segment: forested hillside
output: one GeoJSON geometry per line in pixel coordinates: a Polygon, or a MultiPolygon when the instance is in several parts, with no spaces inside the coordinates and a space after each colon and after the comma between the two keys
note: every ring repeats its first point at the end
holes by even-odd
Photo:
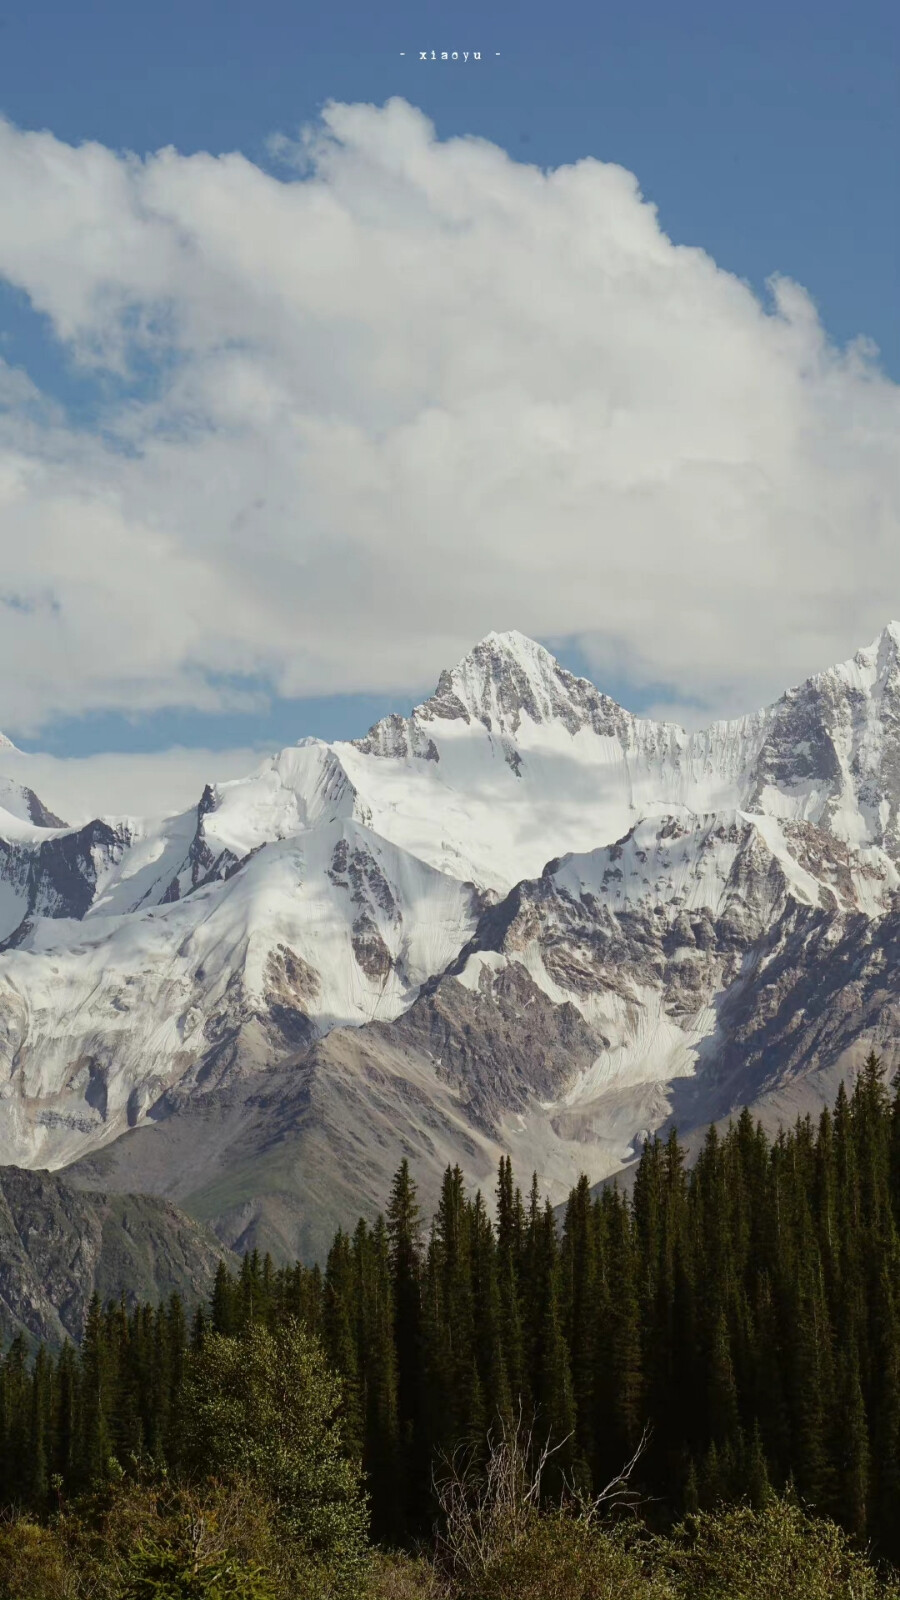
{"type": "Polygon", "coordinates": [[[186,1355],[212,1334],[235,1335],[250,1324],[272,1328],[294,1317],[320,1338],[329,1361],[342,1377],[345,1437],[364,1462],[377,1538],[404,1540],[430,1526],[432,1463],[460,1442],[483,1441],[499,1417],[536,1416],[537,1436],[557,1446],[548,1483],[594,1489],[614,1475],[649,1430],[636,1479],[659,1518],[745,1496],[760,1504],[769,1486],[786,1487],[895,1559],[900,1550],[896,1505],[900,1478],[900,1093],[890,1096],[873,1056],[848,1097],[842,1090],[834,1110],[771,1141],[744,1114],[723,1138],[711,1129],[702,1155],[689,1173],[676,1137],[647,1144],[630,1198],[611,1186],[594,1198],[584,1178],[571,1193],[561,1230],[535,1184],[524,1199],[504,1159],[493,1204],[465,1192],[459,1171],[447,1170],[437,1216],[425,1236],[407,1164],[398,1171],[384,1219],[336,1236],[324,1272],[247,1257],[236,1276],[220,1266],[209,1310],[188,1327],[177,1295],[164,1308],[91,1307],[82,1348],[28,1362],[19,1340],[7,1352],[0,1378],[0,1493],[7,1504],[24,1497],[37,1511],[47,1505],[51,1482],[78,1491],[143,1457],[178,1467],[184,1423],[179,1387],[186,1355]]]}

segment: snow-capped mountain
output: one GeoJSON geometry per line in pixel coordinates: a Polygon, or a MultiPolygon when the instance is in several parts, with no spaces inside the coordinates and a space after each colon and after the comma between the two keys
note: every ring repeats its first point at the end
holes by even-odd
{"type": "Polygon", "coordinates": [[[490,635],[440,678],[435,694],[408,717],[388,717],[357,742],[300,741],[242,780],[207,785],[194,810],[162,820],[108,817],[70,829],[21,786],[0,779],[0,1160],[57,1167],[103,1150],[103,1180],[159,1187],[218,1220],[230,1243],[259,1224],[260,1153],[295,1142],[298,1165],[278,1178],[280,1242],[316,1245],[311,1219],[352,1183],[374,1202],[398,1152],[416,1153],[427,1168],[453,1158],[482,1179],[505,1148],[563,1189],[582,1168],[598,1179],[628,1160],[642,1134],[674,1117],[693,1126],[746,1100],[783,1104],[788,1081],[826,1086],[866,1041],[890,1042],[896,981],[888,954],[900,908],[900,626],[891,623],[870,648],[788,692],[771,708],[694,733],[630,714],[521,634],[490,635]],[[228,1187],[241,1169],[240,1204],[228,1187]]]}

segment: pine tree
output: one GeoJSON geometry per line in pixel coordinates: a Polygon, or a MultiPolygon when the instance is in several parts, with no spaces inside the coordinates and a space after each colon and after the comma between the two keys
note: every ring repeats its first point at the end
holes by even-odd
{"type": "Polygon", "coordinates": [[[81,1348],[31,1354],[19,1337],[0,1360],[0,1507],[26,1503],[43,1514],[54,1500],[102,1485],[104,1477],[154,1468],[179,1479],[193,1420],[180,1402],[183,1373],[215,1343],[272,1334],[298,1322],[320,1339],[342,1380],[342,1435],[370,1472],[376,1534],[395,1541],[428,1531],[430,1466],[437,1452],[462,1444],[482,1454],[493,1418],[536,1415],[536,1439],[563,1444],[545,1484],[554,1495],[564,1478],[594,1491],[624,1465],[648,1419],[653,1441],[638,1466],[638,1485],[666,1516],[735,1497],[763,1507],[774,1485],[827,1514],[895,1560],[900,1551],[900,1261],[900,1083],[889,1100],[876,1057],[815,1125],[807,1116],[771,1141],[746,1112],[722,1136],[712,1129],[690,1175],[676,1137],[647,1141],[630,1200],[613,1186],[593,1198],[583,1177],[570,1194],[562,1234],[535,1178],[525,1207],[506,1156],[498,1173],[496,1226],[479,1195],[469,1196],[459,1169],[446,1171],[426,1253],[421,1250],[415,1185],[405,1163],[395,1177],[386,1219],[335,1235],[325,1272],[298,1264],[280,1267],[252,1252],[235,1273],[220,1265],[207,1309],[194,1315],[190,1330],[177,1295],[163,1306],[91,1303],[81,1348]]]}
{"type": "Polygon", "coordinates": [[[872,1309],[874,1373],[870,1412],[872,1418],[871,1435],[872,1479],[870,1498],[869,1526],[881,1549],[895,1561],[900,1553],[900,1530],[897,1526],[897,1508],[900,1503],[900,1320],[897,1301],[900,1278],[900,1253],[891,1222],[891,1243],[882,1251],[872,1295],[872,1309]]]}
{"type": "Polygon", "coordinates": [[[396,1495],[403,1506],[405,1526],[420,1526],[425,1516],[430,1467],[423,1392],[422,1275],[423,1270],[420,1211],[408,1161],[404,1158],[394,1179],[387,1214],[397,1392],[398,1470],[401,1476],[396,1495]]]}
{"type": "Polygon", "coordinates": [[[724,1312],[720,1310],[716,1318],[710,1342],[707,1390],[708,1433],[721,1452],[729,1443],[734,1444],[740,1427],[737,1390],[730,1350],[728,1328],[724,1312]]]}
{"type": "Polygon", "coordinates": [[[357,1369],[361,1376],[363,1424],[363,1463],[371,1493],[373,1530],[378,1538],[397,1538],[401,1530],[403,1507],[396,1494],[400,1461],[397,1398],[397,1376],[394,1340],[394,1313],[387,1228],[380,1216],[370,1233],[361,1221],[354,1234],[353,1253],[357,1292],[357,1369]]]}
{"type": "Polygon", "coordinates": [[[330,1249],[325,1272],[322,1323],[324,1347],[334,1369],[342,1379],[344,1429],[349,1448],[357,1456],[363,1453],[364,1424],[357,1321],[357,1300],[353,1254],[350,1240],[343,1231],[339,1230],[330,1249]]]}
{"type": "Polygon", "coordinates": [[[698,1498],[701,1509],[713,1510],[724,1497],[725,1487],[721,1459],[716,1443],[714,1439],[709,1445],[704,1457],[698,1484],[698,1498]]]}
{"type": "MultiPolygon", "coordinates": [[[[499,1283],[497,1246],[493,1227],[479,1191],[470,1214],[472,1289],[475,1340],[475,1374],[481,1394],[480,1407],[483,1428],[489,1432],[498,1421],[510,1425],[513,1417],[513,1402],[507,1372],[503,1338],[506,1322],[499,1283]]],[[[472,1427],[478,1427],[477,1412],[473,1406],[472,1427]]]]}
{"type": "Polygon", "coordinates": [[[444,1447],[473,1436],[473,1411],[480,1398],[472,1386],[476,1368],[472,1290],[470,1220],[461,1169],[446,1168],[429,1249],[426,1278],[429,1315],[427,1360],[431,1371],[434,1440],[444,1447]]]}
{"type": "Polygon", "coordinates": [[[53,1420],[51,1428],[52,1452],[49,1468],[51,1476],[69,1485],[74,1481],[78,1459],[78,1380],[75,1351],[67,1341],[58,1357],[53,1388],[53,1420]]]}
{"type": "Polygon", "coordinates": [[[422,1259],[420,1209],[417,1200],[416,1187],[411,1178],[408,1161],[404,1158],[393,1182],[387,1214],[390,1270],[394,1308],[394,1323],[398,1370],[398,1415],[401,1428],[410,1436],[414,1432],[420,1408],[421,1320],[421,1283],[422,1259]]]}
{"type": "Polygon", "coordinates": [[[757,1510],[762,1509],[772,1499],[772,1489],[759,1426],[755,1421],[752,1432],[745,1471],[746,1491],[749,1502],[757,1510]]]}
{"type": "Polygon", "coordinates": [[[51,1367],[45,1350],[42,1345],[37,1352],[31,1374],[31,1395],[28,1458],[27,1493],[30,1504],[37,1510],[42,1510],[46,1503],[49,1487],[47,1448],[51,1402],[51,1367]]]}
{"type": "Polygon", "coordinates": [[[28,1481],[28,1449],[31,1427],[30,1385],[28,1379],[26,1346],[20,1334],[13,1339],[0,1368],[0,1440],[2,1444],[2,1477],[0,1483],[4,1504],[14,1504],[20,1498],[22,1485],[28,1481]]]}
{"type": "Polygon", "coordinates": [[[553,1453],[543,1487],[551,1497],[557,1498],[565,1483],[569,1481],[576,1456],[575,1433],[575,1411],[568,1351],[560,1316],[559,1295],[559,1266],[557,1256],[555,1219],[548,1203],[543,1215],[541,1232],[543,1239],[542,1262],[541,1316],[535,1359],[534,1391],[536,1403],[535,1423],[538,1439],[550,1445],[553,1453]]]}
{"type": "Polygon", "coordinates": [[[697,1471],[693,1458],[690,1458],[682,1492],[682,1511],[687,1515],[695,1514],[700,1508],[700,1489],[697,1471]]]}
{"type": "Polygon", "coordinates": [[[112,1396],[110,1355],[100,1300],[95,1292],[89,1305],[80,1357],[80,1405],[81,1420],[77,1477],[80,1486],[87,1488],[102,1481],[108,1474],[112,1450],[110,1419],[112,1396]]]}
{"type": "Polygon", "coordinates": [[[511,1160],[507,1155],[500,1162],[497,1192],[497,1224],[496,1239],[497,1277],[500,1306],[500,1341],[503,1354],[511,1407],[516,1415],[530,1413],[532,1404],[523,1330],[520,1290],[524,1237],[524,1213],[520,1190],[514,1188],[511,1160]]]}
{"type": "Polygon", "coordinates": [[[604,1297],[601,1302],[598,1341],[598,1370],[604,1373],[604,1382],[599,1392],[598,1447],[601,1475],[608,1479],[631,1457],[640,1439],[643,1417],[643,1384],[640,1311],[636,1278],[637,1261],[629,1208],[624,1197],[614,1189],[605,1191],[602,1202],[607,1273],[604,1297]]]}
{"type": "Polygon", "coordinates": [[[595,1380],[599,1311],[594,1216],[587,1176],[582,1175],[570,1196],[566,1211],[561,1255],[562,1313],[569,1354],[575,1419],[574,1450],[578,1477],[588,1489],[596,1467],[594,1429],[596,1405],[595,1398],[595,1380]]]}
{"type": "Polygon", "coordinates": [[[867,1532],[870,1459],[868,1428],[859,1374],[858,1355],[853,1341],[843,1352],[840,1367],[838,1406],[836,1416],[837,1496],[834,1506],[835,1517],[855,1536],[863,1538],[867,1532]]]}
{"type": "Polygon", "coordinates": [[[216,1270],[210,1310],[211,1329],[213,1333],[227,1335],[236,1331],[237,1323],[234,1306],[234,1289],[225,1263],[220,1261],[216,1270]]]}

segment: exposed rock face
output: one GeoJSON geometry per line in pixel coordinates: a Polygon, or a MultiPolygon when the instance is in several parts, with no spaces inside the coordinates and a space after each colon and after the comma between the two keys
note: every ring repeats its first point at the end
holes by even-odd
{"type": "Polygon", "coordinates": [[[552,722],[561,724],[571,736],[587,727],[603,737],[619,737],[636,720],[586,680],[574,677],[537,644],[521,635],[492,635],[477,645],[459,666],[442,674],[434,696],[409,719],[413,726],[436,719],[470,721],[476,717],[487,730],[515,736],[525,715],[534,726],[552,722]]]}
{"type": "MultiPolygon", "coordinates": [[[[12,818],[25,821],[42,828],[65,829],[68,825],[49,810],[31,788],[17,783],[9,778],[0,776],[0,808],[12,818]]],[[[0,757],[5,751],[18,754],[11,742],[0,735],[0,757]]]]}
{"type": "Polygon", "coordinates": [[[305,1054],[256,1077],[231,1082],[199,1097],[173,1090],[150,1118],[100,1151],[88,1155],[65,1172],[67,1181],[93,1188],[136,1188],[163,1194],[214,1229],[224,1244],[239,1252],[256,1247],[283,1260],[324,1260],[336,1229],[363,1213],[373,1218],[382,1210],[399,1160],[406,1154],[417,1176],[426,1208],[435,1202],[445,1165],[458,1161],[485,1188],[492,1186],[500,1147],[474,1125],[451,1087],[436,1075],[430,1060],[400,1046],[389,1033],[365,1027],[334,1030],[305,1054]]]}
{"type": "Polygon", "coordinates": [[[116,828],[99,819],[75,831],[57,831],[35,843],[0,839],[0,880],[15,908],[11,920],[17,925],[3,929],[4,942],[19,943],[21,924],[40,918],[81,920],[91,908],[102,872],[119,863],[131,840],[127,828],[116,828]]]}
{"type": "Polygon", "coordinates": [[[408,717],[389,716],[354,743],[301,742],[240,782],[207,786],[195,810],[159,823],[114,818],[67,830],[10,788],[0,838],[0,1157],[33,1166],[71,1164],[114,1185],[141,1182],[179,1197],[232,1243],[257,1239],[317,1250],[332,1222],[381,1203],[399,1157],[414,1152],[428,1183],[453,1159],[483,1183],[501,1149],[561,1194],[583,1167],[596,1180],[628,1160],[645,1132],[677,1121],[684,1130],[741,1105],[812,1107],[872,1042],[890,1052],[898,1000],[894,931],[900,907],[900,628],[893,623],[871,647],[786,694],[772,707],[695,733],[631,715],[521,634],[491,635],[440,679],[435,694],[408,717]]]}
{"type": "MultiPolygon", "coordinates": [[[[423,981],[444,967],[473,929],[483,901],[473,886],[445,877],[349,821],[338,820],[247,851],[237,869],[135,911],[106,915],[97,903],[59,940],[46,920],[27,919],[0,965],[0,1061],[6,1061],[5,1101],[0,1099],[0,1152],[8,1159],[59,1164],[140,1121],[175,1086],[202,1094],[234,1078],[269,1069],[341,1022],[359,1024],[403,1011],[423,981]]],[[[113,902],[132,892],[129,882],[104,889],[113,902]]]]}
{"type": "Polygon", "coordinates": [[[164,1201],[135,1195],[79,1192],[52,1174],[0,1167],[0,1339],[4,1344],[17,1333],[53,1344],[80,1339],[90,1299],[95,1291],[104,1302],[124,1295],[129,1304],[145,1301],[159,1303],[176,1291],[191,1305],[209,1292],[217,1263],[228,1255],[208,1231],[164,1201]]]}
{"type": "Polygon", "coordinates": [[[595,1059],[598,1039],[573,1003],[550,1003],[521,964],[513,963],[494,975],[483,968],[477,988],[468,988],[448,976],[431,985],[413,1006],[392,1024],[372,1024],[371,1033],[432,1063],[438,1080],[451,1086],[472,1125],[497,1141],[507,1116],[527,1112],[534,1100],[552,1101],[595,1059]]]}
{"type": "MultiPolygon", "coordinates": [[[[783,824],[743,814],[700,818],[688,813],[646,820],[613,847],[551,863],[539,879],[524,883],[486,913],[452,969],[461,984],[488,995],[512,972],[526,974],[549,1000],[575,1006],[594,1037],[594,1059],[572,1075],[550,1108],[549,1125],[559,1137],[581,1141],[595,1129],[619,1130],[619,1149],[606,1151],[611,1167],[628,1160],[647,1130],[673,1122],[687,1128],[805,1082],[796,1105],[818,1103],[817,1080],[841,1062],[852,1068],[865,1039],[892,1059],[900,986],[900,966],[895,965],[895,933],[900,913],[896,868],[883,852],[859,854],[810,824],[783,824]],[[878,903],[879,915],[861,910],[878,903]]],[[[530,1114],[535,1133],[541,1116],[530,1114]]]]}

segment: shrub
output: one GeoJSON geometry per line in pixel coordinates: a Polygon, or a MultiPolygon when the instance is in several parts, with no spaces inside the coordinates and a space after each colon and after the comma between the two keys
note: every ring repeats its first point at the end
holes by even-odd
{"type": "Polygon", "coordinates": [[[228,1554],[205,1556],[198,1550],[193,1525],[187,1524],[181,1538],[165,1544],[144,1540],[130,1553],[122,1577],[119,1600],[276,1600],[269,1581],[259,1568],[253,1567],[228,1554]]]}
{"type": "Polygon", "coordinates": [[[270,1510],[250,1484],[210,1482],[197,1489],[171,1485],[163,1479],[154,1483],[119,1482],[68,1507],[54,1522],[55,1534],[65,1549],[66,1569],[72,1576],[72,1595],[89,1600],[193,1600],[197,1596],[225,1600],[295,1600],[295,1589],[283,1567],[280,1545],[273,1527],[270,1510]]]}
{"type": "Polygon", "coordinates": [[[373,1554],[364,1591],[365,1600],[449,1600],[450,1591],[431,1561],[421,1556],[412,1556],[395,1550],[383,1551],[375,1550],[373,1554]]]}
{"type": "Polygon", "coordinates": [[[536,1517],[522,1543],[488,1568],[480,1581],[467,1592],[472,1600],[673,1600],[673,1591],[663,1580],[648,1573],[637,1546],[624,1528],[613,1526],[604,1528],[561,1510],[536,1517]]]}
{"type": "Polygon", "coordinates": [[[340,1417],[341,1387],[327,1366],[320,1346],[298,1322],[290,1321],[273,1331],[253,1324],[238,1337],[208,1336],[191,1360],[184,1385],[185,1447],[183,1469],[201,1477],[213,1474],[225,1480],[249,1482],[272,1509],[283,1538],[308,1591],[352,1595],[358,1591],[367,1556],[368,1508],[358,1464],[347,1458],[340,1417]]]}
{"type": "Polygon", "coordinates": [[[65,1544],[56,1530],[40,1526],[25,1518],[5,1521],[0,1528],[0,1595],[3,1600],[66,1600],[77,1595],[76,1581],[68,1562],[65,1544]]]}
{"type": "Polygon", "coordinates": [[[679,1600],[795,1600],[900,1600],[900,1590],[892,1584],[882,1582],[865,1556],[853,1549],[845,1533],[830,1521],[810,1516],[800,1506],[785,1500],[773,1500],[758,1511],[745,1505],[691,1516],[658,1545],[662,1570],[669,1576],[679,1600]]]}

